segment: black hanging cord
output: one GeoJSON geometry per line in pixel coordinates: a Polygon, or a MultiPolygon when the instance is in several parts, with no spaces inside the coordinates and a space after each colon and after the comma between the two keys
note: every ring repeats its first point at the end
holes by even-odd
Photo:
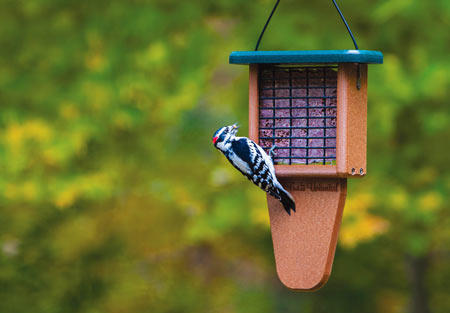
{"type": "MultiPolygon", "coordinates": [[[[255,51],[257,51],[259,47],[261,41],[267,27],[277,7],[280,1],[281,0],[277,0],[277,1],[272,10],[266,22],[258,39],[255,49],[255,51]]],[[[335,7],[338,12],[350,35],[356,50],[359,50],[355,39],[346,20],[338,6],[335,0],[332,0],[335,7]]]]}
{"type": "Polygon", "coordinates": [[[360,50],[359,49],[357,45],[356,41],[345,18],[339,8],[335,0],[332,0],[334,5],[338,12],[349,33],[351,37],[356,50],[360,50]]]}
{"type": "Polygon", "coordinates": [[[281,0],[277,0],[277,1],[271,12],[269,17],[268,18],[266,22],[258,39],[255,49],[255,51],[257,51],[260,44],[261,40],[268,25],[278,5],[280,1],[281,0]]]}

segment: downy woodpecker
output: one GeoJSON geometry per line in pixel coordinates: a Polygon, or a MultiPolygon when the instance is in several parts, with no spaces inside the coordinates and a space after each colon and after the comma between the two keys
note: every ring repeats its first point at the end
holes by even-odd
{"type": "MultiPolygon", "coordinates": [[[[284,208],[289,215],[291,208],[295,213],[295,203],[293,197],[282,186],[278,181],[275,175],[275,171],[272,159],[258,144],[248,138],[235,136],[239,127],[235,124],[234,125],[223,127],[217,130],[213,136],[213,143],[215,147],[221,151],[234,167],[238,170],[256,185],[277,199],[283,204],[284,208]]],[[[269,153],[273,153],[273,147],[269,153]]]]}

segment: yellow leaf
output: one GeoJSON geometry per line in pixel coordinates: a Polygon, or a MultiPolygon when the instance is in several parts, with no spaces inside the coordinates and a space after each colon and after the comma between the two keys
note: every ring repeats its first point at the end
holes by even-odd
{"type": "Polygon", "coordinates": [[[408,202],[408,197],[407,193],[403,190],[396,190],[396,191],[392,193],[389,197],[389,201],[392,208],[398,210],[405,209],[408,202]]]}
{"type": "Polygon", "coordinates": [[[267,205],[266,195],[262,192],[256,188],[248,188],[248,195],[250,202],[250,217],[253,224],[259,225],[267,229],[271,228],[270,227],[270,222],[268,210],[267,205]]]}
{"type": "Polygon", "coordinates": [[[57,196],[54,201],[55,205],[59,207],[60,208],[64,208],[69,206],[73,204],[77,197],[79,192],[77,188],[72,186],[66,189],[57,195],[57,196]]]}
{"type": "Polygon", "coordinates": [[[340,243],[347,248],[351,248],[355,246],[360,242],[369,240],[378,235],[383,233],[389,228],[389,222],[382,218],[369,213],[368,210],[374,205],[375,199],[373,195],[369,193],[360,193],[348,199],[344,212],[344,217],[339,237],[340,237],[340,243]]]}
{"type": "Polygon", "coordinates": [[[20,147],[23,141],[24,137],[24,133],[23,129],[19,124],[15,123],[12,124],[6,127],[5,133],[4,137],[7,144],[12,148],[16,148],[20,147]]]}
{"type": "Polygon", "coordinates": [[[30,120],[25,123],[23,127],[26,134],[28,138],[30,138],[34,139],[39,142],[47,142],[51,139],[52,135],[52,130],[49,125],[45,122],[40,120],[30,120]]]}
{"type": "Polygon", "coordinates": [[[26,181],[22,186],[22,191],[23,197],[27,200],[35,200],[38,194],[38,190],[37,186],[34,182],[30,181],[26,181]]]}
{"type": "Polygon", "coordinates": [[[441,206],[443,202],[442,196],[438,193],[434,191],[431,191],[420,197],[419,202],[420,207],[425,211],[433,211],[441,207],[441,206]]]}
{"type": "Polygon", "coordinates": [[[146,53],[146,56],[147,60],[153,63],[158,63],[162,61],[163,61],[167,54],[167,49],[163,42],[157,42],[151,45],[150,45],[146,53]]]}

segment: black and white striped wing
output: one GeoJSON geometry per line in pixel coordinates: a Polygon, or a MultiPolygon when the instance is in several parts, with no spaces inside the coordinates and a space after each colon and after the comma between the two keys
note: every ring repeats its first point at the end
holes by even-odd
{"type": "Polygon", "coordinates": [[[272,161],[268,155],[264,152],[262,148],[248,138],[243,137],[232,142],[232,147],[235,155],[234,160],[230,160],[244,175],[256,185],[277,198],[279,197],[276,187],[274,185],[274,170],[272,161]],[[244,164],[247,166],[236,166],[235,164],[241,165],[244,164]]]}

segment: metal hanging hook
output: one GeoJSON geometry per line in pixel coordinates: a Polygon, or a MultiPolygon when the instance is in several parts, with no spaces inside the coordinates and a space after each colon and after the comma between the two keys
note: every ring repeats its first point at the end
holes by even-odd
{"type": "Polygon", "coordinates": [[[255,51],[257,51],[260,44],[261,40],[268,25],[278,5],[280,1],[281,0],[277,0],[277,1],[272,10],[266,22],[258,39],[255,49],[255,51]]]}
{"type": "Polygon", "coordinates": [[[352,32],[351,31],[349,26],[346,20],[338,6],[335,0],[332,0],[334,5],[340,16],[348,31],[350,36],[351,36],[352,40],[356,50],[359,50],[358,46],[352,32]]]}
{"type": "MultiPolygon", "coordinates": [[[[358,46],[354,37],[353,33],[352,33],[348,24],[340,9],[335,0],[332,0],[332,1],[342,20],[345,25],[352,40],[356,50],[359,50],[358,46]]],[[[256,52],[258,49],[261,41],[267,27],[278,5],[280,1],[281,0],[277,0],[265,24],[261,32],[256,45],[255,50],[256,52]]]]}

